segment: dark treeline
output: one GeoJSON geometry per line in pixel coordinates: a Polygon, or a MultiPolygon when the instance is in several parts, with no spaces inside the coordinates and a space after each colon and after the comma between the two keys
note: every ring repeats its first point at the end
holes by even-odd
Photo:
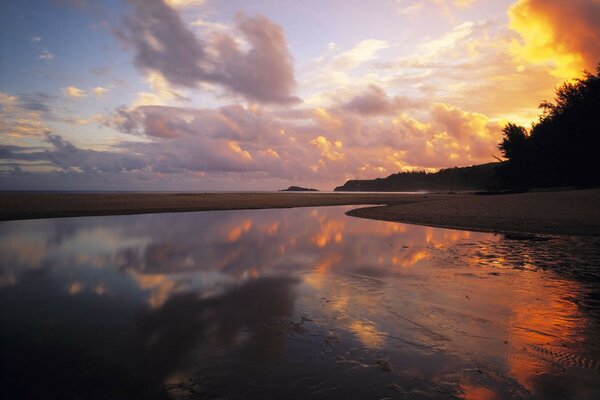
{"type": "Polygon", "coordinates": [[[496,169],[500,163],[490,163],[475,166],[443,169],[434,173],[429,173],[422,171],[396,173],[384,178],[379,178],[371,180],[349,180],[343,185],[335,188],[335,191],[411,191],[432,190],[449,191],[480,190],[492,187],[497,186],[496,169]]]}
{"type": "Polygon", "coordinates": [[[533,124],[529,131],[523,127],[510,123],[503,130],[504,138],[499,147],[507,161],[497,169],[506,186],[526,188],[557,186],[598,186],[600,182],[598,163],[600,159],[600,63],[597,69],[597,75],[585,72],[583,78],[565,83],[557,89],[554,103],[544,101],[540,106],[543,112],[538,122],[533,124]]]}
{"type": "Polygon", "coordinates": [[[379,178],[372,180],[351,180],[334,190],[339,191],[398,191],[443,190],[526,189],[534,187],[569,186],[600,186],[599,162],[600,158],[600,63],[597,68],[597,76],[585,71],[583,78],[562,84],[556,91],[554,103],[544,101],[540,106],[542,114],[537,122],[533,124],[530,130],[510,122],[503,130],[504,138],[498,146],[506,160],[502,162],[478,165],[470,167],[443,169],[435,173],[427,173],[423,171],[397,173],[384,178],[379,178]]]}

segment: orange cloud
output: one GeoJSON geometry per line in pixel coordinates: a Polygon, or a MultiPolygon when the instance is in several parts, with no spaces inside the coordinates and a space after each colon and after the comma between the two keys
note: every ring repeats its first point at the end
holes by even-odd
{"type": "Polygon", "coordinates": [[[309,142],[317,147],[321,152],[321,157],[332,161],[336,161],[344,159],[344,154],[336,149],[340,149],[342,146],[342,142],[338,140],[334,141],[330,141],[325,136],[319,136],[309,142]]]}
{"type": "Polygon", "coordinates": [[[560,0],[518,0],[509,10],[510,28],[519,33],[521,39],[512,43],[511,50],[518,60],[529,63],[550,65],[554,76],[563,79],[570,79],[579,76],[583,69],[593,69],[600,59],[600,0],[572,0],[567,2],[560,0]]]}

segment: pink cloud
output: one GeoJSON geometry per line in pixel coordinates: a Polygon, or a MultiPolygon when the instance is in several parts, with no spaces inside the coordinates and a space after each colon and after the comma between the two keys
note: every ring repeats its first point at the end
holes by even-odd
{"type": "Polygon", "coordinates": [[[239,94],[251,100],[267,103],[290,103],[300,101],[293,94],[296,85],[292,58],[289,52],[283,29],[263,16],[251,17],[241,13],[236,14],[236,27],[251,47],[246,51],[241,49],[234,37],[227,33],[219,32],[200,39],[184,24],[176,10],[170,7],[161,0],[129,0],[133,7],[132,13],[125,18],[122,30],[118,30],[117,34],[128,47],[133,49],[135,53],[134,63],[139,69],[160,72],[170,84],[193,88],[203,82],[218,84],[232,92],[239,94]]]}

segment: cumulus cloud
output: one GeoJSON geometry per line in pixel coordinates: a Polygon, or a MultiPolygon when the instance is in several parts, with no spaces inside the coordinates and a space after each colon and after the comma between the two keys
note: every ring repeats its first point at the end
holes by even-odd
{"type": "Polygon", "coordinates": [[[579,76],[582,69],[587,68],[593,70],[600,59],[600,0],[573,0],[568,2],[559,0],[518,0],[509,10],[510,28],[516,31],[521,36],[521,40],[513,43],[513,53],[524,62],[539,63],[547,63],[552,66],[554,74],[560,78],[573,78],[579,76]]]}
{"type": "Polygon", "coordinates": [[[329,160],[340,160],[344,158],[344,154],[338,150],[343,145],[341,141],[337,140],[332,142],[324,136],[319,136],[309,142],[321,151],[321,156],[329,160]]]}
{"type": "Polygon", "coordinates": [[[295,88],[293,64],[282,28],[265,17],[261,16],[250,17],[240,13],[236,17],[236,28],[247,42],[250,49],[242,49],[235,37],[223,32],[215,33],[204,38],[199,38],[184,24],[176,10],[160,0],[129,0],[134,11],[124,19],[124,30],[117,32],[121,39],[135,51],[135,65],[142,70],[159,72],[170,83],[177,86],[192,88],[203,82],[219,84],[234,93],[240,94],[251,100],[268,103],[291,103],[299,100],[292,95],[295,88]]]}
{"type": "Polygon", "coordinates": [[[244,181],[248,188],[272,188],[273,182],[311,183],[328,189],[352,177],[372,178],[386,175],[397,171],[424,168],[430,170],[444,167],[493,161],[500,134],[500,125],[481,114],[468,112],[440,102],[431,108],[428,117],[420,120],[403,113],[383,116],[363,115],[341,108],[308,110],[291,119],[280,117],[260,107],[232,105],[216,109],[202,109],[160,106],[148,106],[118,109],[105,123],[123,132],[140,136],[141,140],[121,142],[109,150],[82,149],[58,135],[48,132],[44,133],[47,149],[43,150],[13,146],[0,148],[0,157],[10,163],[10,171],[5,170],[6,176],[16,176],[16,167],[21,168],[19,176],[30,172],[29,162],[47,163],[49,169],[68,175],[72,180],[78,173],[90,177],[87,185],[107,179],[122,183],[125,178],[132,180],[131,187],[138,187],[145,182],[154,182],[157,188],[174,187],[174,182],[189,188],[190,181],[201,186],[219,180],[222,184],[244,181]]]}
{"type": "Polygon", "coordinates": [[[298,149],[295,139],[282,133],[283,129],[281,123],[268,113],[258,109],[232,105],[216,110],[183,108],[160,106],[149,106],[139,107],[133,110],[120,109],[109,123],[124,132],[141,135],[153,141],[122,144],[128,151],[148,155],[152,169],[164,173],[171,173],[188,171],[216,173],[239,172],[248,174],[265,173],[272,177],[280,177],[300,174],[307,169],[303,165],[304,152],[298,149]]]}
{"type": "Polygon", "coordinates": [[[63,89],[63,94],[70,97],[75,98],[85,97],[87,94],[85,90],[78,88],[74,86],[69,86],[63,89]]]}
{"type": "Polygon", "coordinates": [[[311,114],[310,121],[295,122],[285,121],[263,110],[254,110],[238,106],[223,107],[219,110],[199,110],[168,107],[141,107],[130,113],[123,111],[130,119],[120,118],[122,128],[161,141],[160,149],[175,147],[186,150],[172,153],[187,154],[176,163],[183,162],[187,167],[205,171],[225,170],[264,171],[281,176],[289,176],[293,172],[318,179],[309,170],[323,174],[323,179],[359,171],[368,164],[375,166],[372,172],[380,174],[418,166],[432,169],[450,166],[492,161],[500,135],[500,125],[482,114],[468,112],[439,102],[432,107],[427,120],[420,121],[403,114],[382,119],[362,118],[342,109],[317,110],[311,114]],[[278,157],[258,159],[257,155],[273,155],[274,151],[278,157]],[[259,162],[270,161],[268,166],[259,162]]]}

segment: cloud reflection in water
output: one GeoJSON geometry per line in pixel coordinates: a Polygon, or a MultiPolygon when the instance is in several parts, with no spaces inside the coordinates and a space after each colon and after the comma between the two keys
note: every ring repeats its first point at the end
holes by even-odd
{"type": "Polygon", "coordinates": [[[221,395],[249,392],[251,397],[298,395],[315,396],[326,388],[333,398],[363,391],[389,396],[397,389],[416,397],[530,396],[541,398],[595,397],[599,392],[597,381],[600,356],[591,339],[598,336],[598,306],[589,295],[598,292],[597,280],[583,279],[598,273],[588,267],[600,259],[597,240],[551,237],[546,241],[509,240],[499,235],[354,219],[344,215],[344,207],[327,208],[166,214],[6,222],[0,224],[0,298],[1,312],[4,369],[2,394],[27,396],[53,393],[70,396],[97,393],[99,397],[149,398],[164,395],[175,397],[197,393],[221,395]],[[279,377],[280,382],[263,385],[265,376],[279,377]],[[556,258],[571,263],[565,270],[556,258]]]}

